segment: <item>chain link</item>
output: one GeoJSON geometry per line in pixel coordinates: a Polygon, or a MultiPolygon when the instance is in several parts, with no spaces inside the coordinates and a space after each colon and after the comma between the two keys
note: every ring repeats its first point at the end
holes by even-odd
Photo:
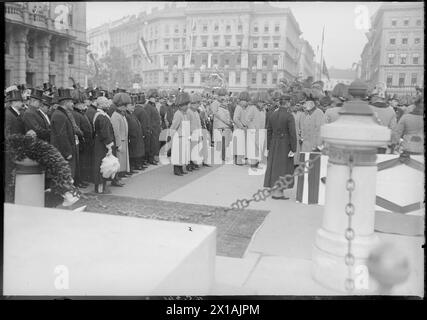
{"type": "Polygon", "coordinates": [[[287,189],[294,181],[295,177],[304,175],[310,171],[314,167],[314,163],[319,160],[320,162],[321,152],[312,159],[306,161],[302,163],[295,169],[293,174],[288,174],[279,178],[274,184],[272,188],[264,188],[260,189],[255,193],[253,194],[252,198],[248,199],[240,199],[232,203],[231,207],[233,210],[244,209],[248,207],[251,202],[257,202],[264,201],[272,195],[274,191],[287,189]]]}
{"type": "Polygon", "coordinates": [[[346,265],[348,268],[348,276],[345,281],[345,288],[348,292],[352,292],[355,286],[352,272],[355,261],[355,258],[352,252],[352,242],[355,237],[355,232],[352,226],[352,218],[355,213],[355,207],[352,201],[352,194],[356,187],[355,182],[353,179],[354,157],[352,153],[351,153],[348,160],[349,176],[346,185],[346,189],[348,192],[348,202],[345,207],[345,212],[348,218],[348,222],[347,227],[345,230],[344,235],[347,241],[347,253],[344,260],[346,265]]]}

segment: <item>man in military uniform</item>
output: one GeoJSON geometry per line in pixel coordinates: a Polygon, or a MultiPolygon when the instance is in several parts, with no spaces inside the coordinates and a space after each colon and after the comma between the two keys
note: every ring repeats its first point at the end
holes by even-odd
{"type": "Polygon", "coordinates": [[[46,113],[42,111],[42,106],[44,105],[46,111],[46,105],[48,102],[48,97],[44,95],[44,90],[32,88],[29,101],[29,107],[24,113],[22,117],[24,122],[25,127],[25,131],[32,135],[37,137],[47,142],[50,142],[50,121],[46,113]]]}

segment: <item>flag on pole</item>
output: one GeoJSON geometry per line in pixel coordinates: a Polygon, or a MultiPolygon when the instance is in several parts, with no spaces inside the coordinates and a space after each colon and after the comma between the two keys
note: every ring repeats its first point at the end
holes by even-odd
{"type": "Polygon", "coordinates": [[[142,53],[147,60],[150,64],[153,62],[151,57],[150,57],[149,53],[147,49],[146,43],[143,37],[142,35],[138,42],[140,48],[142,53]]]}
{"type": "Polygon", "coordinates": [[[326,75],[326,76],[328,79],[329,81],[330,79],[327,67],[326,68],[325,60],[323,60],[322,73],[322,74],[326,75]]]}
{"type": "Polygon", "coordinates": [[[196,24],[194,19],[193,18],[191,27],[190,42],[190,50],[188,58],[188,62],[187,65],[190,66],[192,57],[193,41],[194,33],[196,29],[196,24]]]}

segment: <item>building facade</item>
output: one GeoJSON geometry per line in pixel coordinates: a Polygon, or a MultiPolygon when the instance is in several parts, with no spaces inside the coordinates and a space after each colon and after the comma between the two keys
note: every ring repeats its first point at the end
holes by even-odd
{"type": "MultiPolygon", "coordinates": [[[[301,31],[290,9],[276,8],[264,3],[231,2],[226,6],[222,3],[210,2],[208,7],[204,2],[189,2],[186,7],[177,7],[173,3],[160,10],[154,8],[150,14],[143,13],[123,24],[110,29],[110,45],[122,48],[126,55],[132,58],[132,70],[140,74],[143,80],[143,87],[175,88],[179,87],[194,90],[200,90],[222,82],[215,81],[213,75],[218,74],[226,88],[232,91],[240,91],[275,87],[281,77],[292,79],[299,74],[299,60],[301,56],[301,31]],[[140,37],[144,38],[152,62],[148,61],[141,53],[138,43],[140,37]]],[[[304,55],[308,62],[310,53],[307,51],[304,55]]],[[[302,66],[308,74],[309,65],[302,66]]]]}
{"type": "Polygon", "coordinates": [[[423,2],[417,2],[415,3],[397,3],[385,4],[380,7],[372,19],[371,29],[367,34],[368,41],[363,50],[361,56],[361,78],[369,83],[372,87],[381,82],[386,85],[388,94],[393,94],[404,95],[408,94],[415,95],[415,86],[423,86],[424,80],[424,14],[423,2]]]}
{"type": "Polygon", "coordinates": [[[59,87],[68,87],[72,85],[72,78],[81,85],[85,85],[87,69],[86,15],[86,4],[82,2],[14,2],[5,4],[5,85],[9,86],[13,84],[25,84],[30,87],[40,86],[47,81],[59,87]]]}
{"type": "Polygon", "coordinates": [[[340,83],[344,84],[348,86],[357,78],[357,71],[354,69],[338,69],[332,67],[328,69],[329,76],[329,80],[324,78],[321,80],[324,81],[324,90],[331,91],[333,90],[336,85],[340,83]]]}

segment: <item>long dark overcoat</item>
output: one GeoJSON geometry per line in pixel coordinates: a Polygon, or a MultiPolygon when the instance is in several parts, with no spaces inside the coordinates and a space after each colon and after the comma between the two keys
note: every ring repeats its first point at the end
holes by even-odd
{"type": "Polygon", "coordinates": [[[92,181],[92,174],[93,152],[93,129],[92,125],[86,115],[81,111],[77,110],[73,110],[72,112],[77,125],[83,133],[83,137],[80,138],[79,151],[79,160],[80,178],[87,181],[92,181]]]}
{"type": "Polygon", "coordinates": [[[126,114],[126,119],[128,123],[129,147],[129,158],[140,158],[145,154],[145,150],[142,127],[140,123],[135,114],[127,111],[126,114]]]}
{"type": "MultiPolygon", "coordinates": [[[[284,176],[287,174],[292,174],[294,170],[294,159],[288,157],[289,151],[296,152],[296,145],[297,141],[295,127],[295,121],[292,114],[283,108],[279,108],[268,117],[267,124],[267,138],[268,158],[266,173],[265,174],[264,187],[273,187],[276,181],[278,181],[280,176],[284,176]]],[[[289,187],[289,188],[293,188],[293,182],[289,187]]]]}
{"type": "Polygon", "coordinates": [[[144,138],[144,143],[145,151],[146,155],[149,151],[151,147],[151,143],[152,139],[151,137],[152,133],[152,127],[151,125],[149,116],[147,112],[144,107],[144,106],[140,105],[136,105],[135,108],[134,114],[139,121],[141,125],[144,138]]]}
{"type": "Polygon", "coordinates": [[[64,158],[67,159],[67,157],[71,155],[73,157],[68,161],[70,165],[73,178],[75,175],[76,169],[76,165],[78,160],[78,156],[75,138],[76,134],[74,130],[72,122],[69,117],[67,113],[63,108],[59,106],[53,113],[51,119],[51,144],[56,147],[64,158]]]}
{"type": "Polygon", "coordinates": [[[146,111],[149,117],[149,119],[151,127],[151,140],[150,144],[149,153],[150,158],[151,158],[158,155],[159,151],[160,144],[159,142],[159,138],[161,130],[161,126],[160,115],[155,104],[149,101],[146,105],[146,111]]]}
{"type": "Polygon", "coordinates": [[[50,135],[51,135],[49,122],[46,119],[41,113],[41,111],[36,109],[33,107],[29,107],[29,109],[25,111],[22,117],[25,127],[25,133],[32,129],[36,134],[38,138],[50,143],[50,135]]]}

